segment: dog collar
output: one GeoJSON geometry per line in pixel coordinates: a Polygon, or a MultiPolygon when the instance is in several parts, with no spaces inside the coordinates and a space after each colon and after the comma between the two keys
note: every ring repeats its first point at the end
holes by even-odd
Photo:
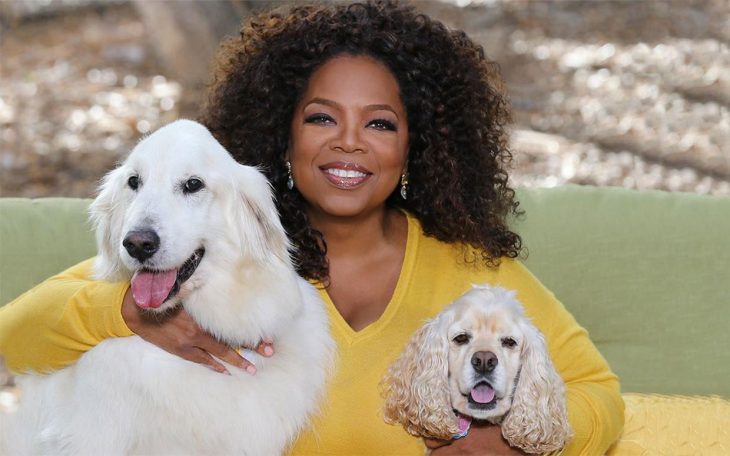
{"type": "Polygon", "coordinates": [[[452,439],[457,440],[465,437],[468,433],[472,421],[472,417],[465,416],[457,412],[456,412],[458,424],[459,433],[452,436],[452,439]]]}

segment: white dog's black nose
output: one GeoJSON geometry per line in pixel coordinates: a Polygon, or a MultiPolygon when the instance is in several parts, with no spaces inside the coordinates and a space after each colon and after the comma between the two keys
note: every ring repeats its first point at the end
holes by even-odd
{"type": "Polygon", "coordinates": [[[492,372],[496,367],[498,363],[497,356],[493,352],[487,351],[481,351],[474,353],[471,359],[471,364],[477,373],[484,374],[492,372]]]}
{"type": "Polygon", "coordinates": [[[152,256],[159,249],[160,243],[160,238],[153,230],[139,230],[137,231],[130,231],[124,239],[123,244],[129,255],[141,262],[143,262],[152,256]]]}

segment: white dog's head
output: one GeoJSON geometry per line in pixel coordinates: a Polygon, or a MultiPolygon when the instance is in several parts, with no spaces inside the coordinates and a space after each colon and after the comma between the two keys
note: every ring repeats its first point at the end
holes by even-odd
{"type": "Polygon", "coordinates": [[[180,120],[163,127],[139,142],[123,164],[105,176],[98,196],[91,206],[90,213],[95,226],[99,253],[95,266],[97,278],[108,280],[131,280],[134,298],[140,307],[156,311],[162,311],[176,305],[205,283],[215,283],[215,275],[239,268],[243,262],[270,262],[274,259],[288,264],[288,242],[278,216],[266,178],[255,168],[238,164],[201,124],[187,120],[180,120]]]}
{"type": "Polygon", "coordinates": [[[460,424],[473,418],[501,424],[503,434],[510,444],[532,453],[541,453],[562,448],[571,434],[566,412],[564,384],[552,365],[543,337],[524,315],[514,292],[497,287],[475,286],[451,304],[436,318],[430,321],[415,334],[398,360],[394,362],[384,380],[386,422],[402,424],[412,435],[449,439],[463,430],[460,424]]]}

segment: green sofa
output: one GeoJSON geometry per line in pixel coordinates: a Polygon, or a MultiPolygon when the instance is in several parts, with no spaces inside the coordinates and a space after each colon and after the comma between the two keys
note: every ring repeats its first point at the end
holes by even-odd
{"type": "MultiPolygon", "coordinates": [[[[641,192],[612,188],[567,186],[553,189],[520,189],[517,195],[526,214],[513,223],[522,237],[530,255],[523,261],[568,308],[584,327],[620,378],[628,409],[625,437],[612,454],[660,454],[664,444],[671,454],[730,454],[729,434],[713,421],[730,423],[730,199],[677,193],[641,192]]],[[[31,200],[27,199],[0,198],[0,303],[5,303],[48,276],[94,254],[93,234],[86,222],[86,210],[89,200],[56,198],[31,200]]]]}

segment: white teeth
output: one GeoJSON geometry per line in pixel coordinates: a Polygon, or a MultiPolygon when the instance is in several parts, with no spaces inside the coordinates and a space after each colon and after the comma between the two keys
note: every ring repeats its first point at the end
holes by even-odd
{"type": "Polygon", "coordinates": [[[338,169],[334,168],[330,168],[325,170],[326,173],[339,177],[344,178],[363,178],[367,176],[366,174],[358,171],[338,169]]]}

